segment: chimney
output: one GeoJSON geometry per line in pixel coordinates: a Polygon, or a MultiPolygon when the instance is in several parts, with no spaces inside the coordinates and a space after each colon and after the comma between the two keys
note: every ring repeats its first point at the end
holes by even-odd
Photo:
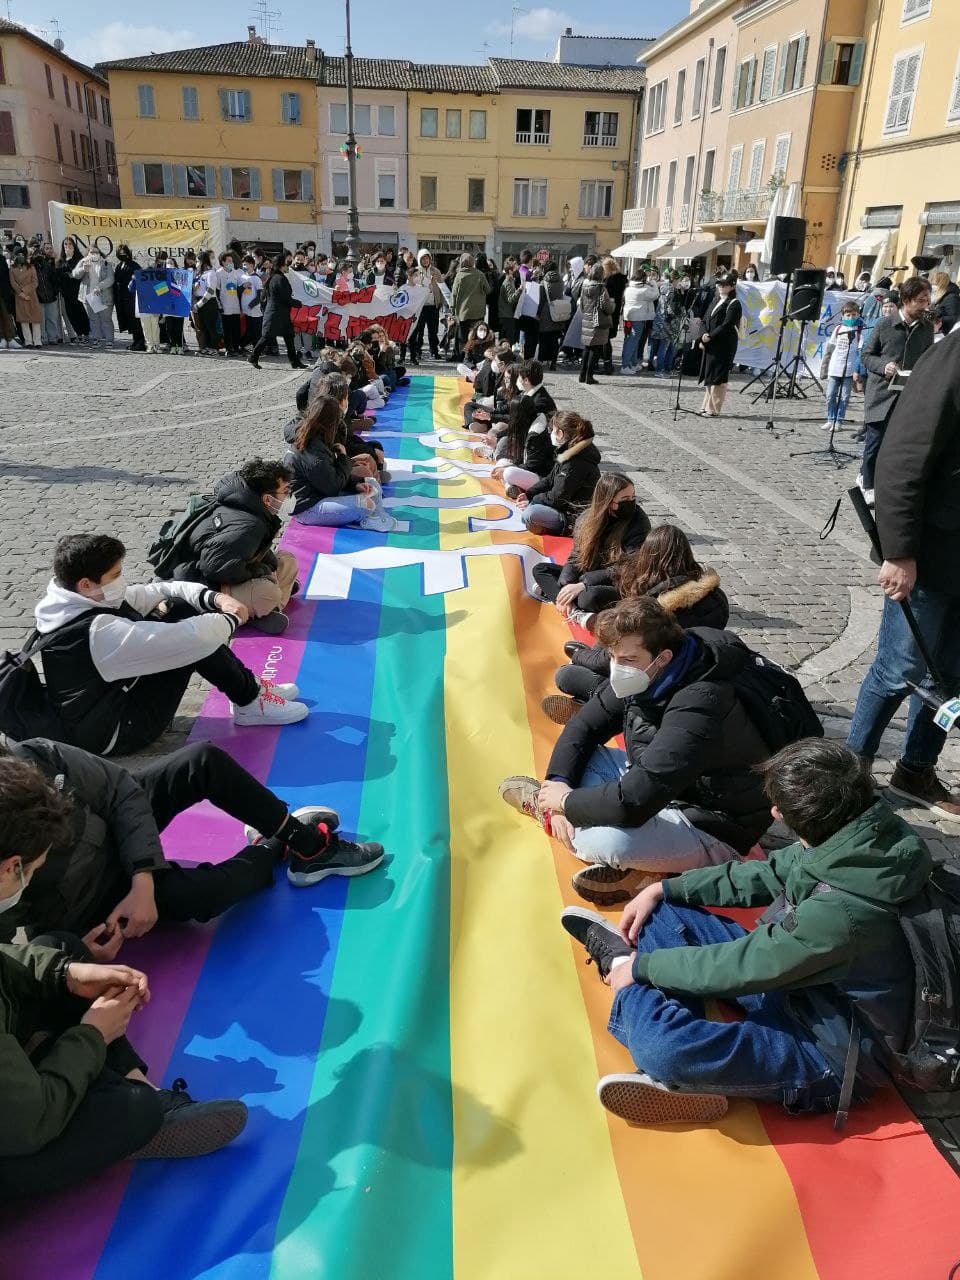
{"type": "Polygon", "coordinates": [[[247,26],[248,38],[248,43],[253,44],[258,43],[256,29],[255,25],[252,24],[247,26]]]}
{"type": "Polygon", "coordinates": [[[319,57],[315,40],[311,38],[306,38],[306,49],[309,56],[311,56],[313,61],[318,61],[319,57]]]}
{"type": "Polygon", "coordinates": [[[573,31],[572,27],[566,27],[565,32],[564,31],[565,36],[569,37],[573,35],[573,31]]]}

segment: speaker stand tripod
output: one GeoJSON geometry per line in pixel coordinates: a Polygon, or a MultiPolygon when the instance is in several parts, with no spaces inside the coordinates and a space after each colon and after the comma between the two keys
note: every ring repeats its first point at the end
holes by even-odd
{"type": "MultiPolygon", "coordinates": [[[[686,345],[689,326],[689,314],[684,312],[676,346],[677,356],[677,375],[674,402],[672,406],[672,421],[676,422],[679,414],[684,413],[699,416],[699,411],[685,407],[680,405],[680,394],[683,381],[683,351],[686,345]]],[[[669,409],[659,410],[654,409],[653,413],[670,411],[669,409]]]]}

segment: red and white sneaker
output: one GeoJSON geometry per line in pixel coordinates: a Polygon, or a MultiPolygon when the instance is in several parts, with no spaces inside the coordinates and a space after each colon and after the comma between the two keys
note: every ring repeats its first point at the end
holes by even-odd
{"type": "Polygon", "coordinates": [[[519,812],[531,818],[543,826],[545,815],[541,810],[537,798],[541,784],[536,778],[520,775],[507,777],[500,785],[498,791],[500,798],[519,812]]]}
{"type": "Polygon", "coordinates": [[[240,726],[269,726],[286,725],[303,720],[309,713],[306,704],[294,701],[289,701],[277,691],[284,686],[261,684],[259,695],[249,704],[245,706],[233,705],[232,711],[234,723],[240,726]]]}

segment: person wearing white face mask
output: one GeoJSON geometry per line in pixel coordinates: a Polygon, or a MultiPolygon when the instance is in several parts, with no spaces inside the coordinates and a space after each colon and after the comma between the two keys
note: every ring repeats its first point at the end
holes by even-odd
{"type": "Polygon", "coordinates": [[[243,726],[291,724],[307,717],[308,707],[296,701],[297,686],[258,679],[227,647],[237,627],[248,620],[248,608],[231,597],[195,582],[175,581],[130,585],[122,576],[125,547],[118,539],[102,534],[70,534],[58,540],[54,558],[53,577],[35,610],[36,629],[44,644],[42,660],[48,700],[60,723],[62,740],[100,755],[129,754],[153,742],[171,722],[194,671],[218,688],[233,705],[233,722],[243,726]]]}
{"type": "Polygon", "coordinates": [[[550,422],[550,439],[556,455],[555,464],[546,477],[529,486],[520,481],[520,468],[506,468],[504,481],[521,489],[517,501],[525,525],[531,532],[559,536],[572,532],[576,519],[589,505],[600,478],[599,466],[601,455],[594,442],[593,425],[576,412],[568,410],[555,413],[550,422]]]}
{"type": "MultiPolygon", "coordinates": [[[[93,964],[79,939],[69,934],[41,935],[28,945],[0,944],[0,1194],[4,1201],[47,1194],[77,1184],[122,1160],[198,1155],[213,1151],[233,1140],[244,1128],[248,1111],[240,1100],[224,1100],[197,1105],[181,1086],[165,1091],[150,1084],[145,1063],[124,1036],[133,1014],[150,1001],[149,985],[144,973],[123,964],[93,964]]],[[[74,839],[74,813],[59,789],[34,767],[18,759],[0,758],[0,922],[14,907],[53,849],[74,839]]]]}
{"type": "Polygon", "coordinates": [[[755,767],[771,753],[736,692],[736,676],[751,663],[751,652],[731,632],[694,628],[686,632],[657,602],[644,596],[601,612],[596,622],[596,636],[611,652],[610,679],[566,725],[548,764],[545,782],[517,775],[501,783],[500,794],[507,803],[538,822],[587,865],[573,877],[574,887],[587,900],[603,903],[625,901],[651,880],[695,867],[724,863],[747,854],[771,824],[770,812],[755,767]],[[622,732],[625,752],[604,745],[622,732]]]}
{"type": "Polygon", "coordinates": [[[85,306],[90,326],[90,339],[93,344],[114,345],[113,310],[113,296],[114,276],[113,267],[103,256],[96,245],[91,245],[86,256],[79,261],[72,271],[73,278],[80,280],[79,301],[85,306]]]}
{"type": "Polygon", "coordinates": [[[250,628],[273,635],[282,634],[289,624],[286,609],[297,580],[297,559],[290,551],[273,551],[274,542],[294,510],[295,500],[290,490],[291,471],[280,462],[256,458],[223,477],[214,488],[214,506],[207,516],[193,527],[183,547],[183,560],[173,571],[174,578],[201,583],[243,604],[248,611],[250,628]]]}

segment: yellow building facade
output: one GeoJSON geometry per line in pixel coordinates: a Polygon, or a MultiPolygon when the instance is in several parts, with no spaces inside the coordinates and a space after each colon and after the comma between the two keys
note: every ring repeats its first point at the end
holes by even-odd
{"type": "Polygon", "coordinates": [[[245,42],[104,63],[110,81],[122,206],[161,205],[167,200],[179,206],[222,204],[228,209],[228,234],[234,237],[286,244],[318,236],[319,222],[317,202],[318,180],[317,51],[309,46],[269,46],[254,37],[245,42]]]}
{"type": "Polygon", "coordinates": [[[934,258],[956,280],[960,269],[960,7],[951,0],[867,0],[868,57],[849,135],[841,196],[840,255],[848,276],[863,268],[892,275],[895,267],[912,274],[911,258],[920,255],[934,258]]]}

